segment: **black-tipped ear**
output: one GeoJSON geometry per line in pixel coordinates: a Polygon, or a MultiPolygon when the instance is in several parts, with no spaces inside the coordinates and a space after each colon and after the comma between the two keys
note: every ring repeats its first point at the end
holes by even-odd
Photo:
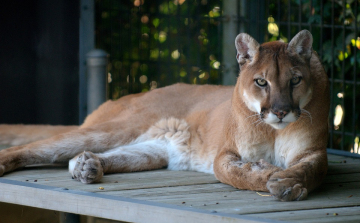
{"type": "Polygon", "coordinates": [[[236,57],[238,62],[240,66],[242,65],[248,60],[252,61],[253,58],[259,49],[260,45],[258,42],[249,35],[245,33],[242,33],[238,35],[235,40],[235,44],[237,51],[237,55],[236,57]]]}
{"type": "Polygon", "coordinates": [[[311,58],[312,52],[312,48],[313,38],[311,33],[307,30],[302,30],[295,36],[293,38],[290,42],[288,46],[288,50],[292,52],[296,53],[308,60],[311,58]]]}

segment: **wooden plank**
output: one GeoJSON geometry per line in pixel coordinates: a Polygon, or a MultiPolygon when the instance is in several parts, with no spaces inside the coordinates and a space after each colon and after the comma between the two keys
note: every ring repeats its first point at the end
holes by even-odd
{"type": "Polygon", "coordinates": [[[328,168],[328,172],[327,175],[343,174],[352,173],[360,173],[360,162],[352,164],[330,164],[328,168]]]}
{"type": "Polygon", "coordinates": [[[22,181],[28,179],[34,184],[38,184],[49,185],[59,187],[65,187],[69,189],[93,192],[114,196],[119,196],[135,198],[143,200],[159,202],[182,206],[234,214],[242,214],[305,209],[314,208],[359,205],[359,202],[343,202],[347,196],[351,195],[359,197],[359,189],[360,185],[355,183],[344,183],[359,178],[359,174],[332,175],[328,176],[326,181],[332,183],[332,185],[325,185],[317,192],[311,193],[307,202],[293,202],[290,209],[288,204],[276,201],[272,198],[266,197],[262,197],[252,191],[241,191],[227,185],[219,183],[213,175],[184,171],[173,171],[163,170],[134,173],[106,175],[102,183],[96,184],[85,185],[71,179],[66,169],[53,169],[29,168],[5,176],[5,178],[16,179],[22,181]],[[38,182],[32,182],[35,178],[38,182]],[[98,188],[103,186],[104,190],[98,188]]]}
{"type": "Polygon", "coordinates": [[[290,222],[325,222],[323,223],[332,222],[360,222],[360,207],[346,207],[344,208],[335,208],[327,209],[329,208],[310,210],[292,211],[278,212],[259,214],[245,215],[248,216],[259,217],[272,219],[285,221],[290,222]]]}
{"type": "Polygon", "coordinates": [[[347,173],[349,174],[333,175],[329,175],[325,178],[323,183],[326,184],[334,184],[350,182],[360,182],[360,173],[347,173]]]}
{"type": "MultiPolygon", "coordinates": [[[[162,179],[153,179],[154,175],[158,175],[156,171],[152,171],[137,173],[119,174],[105,175],[103,182],[107,183],[112,180],[120,182],[125,178],[127,182],[132,184],[130,188],[142,188],[143,185],[139,185],[137,181],[141,181],[141,184],[145,184],[150,183],[149,187],[170,186],[173,185],[163,185],[164,181],[170,178],[174,178],[172,173],[174,173],[178,180],[173,181],[168,183],[176,183],[178,184],[183,181],[181,178],[189,178],[187,182],[195,180],[199,183],[214,183],[218,182],[213,175],[209,174],[205,176],[201,173],[185,171],[181,172],[170,172],[166,170],[157,170],[162,172],[162,179]],[[153,185],[155,184],[159,184],[159,181],[161,185],[153,185]]],[[[71,181],[71,177],[64,166],[43,165],[41,166],[34,166],[25,168],[5,175],[5,178],[22,181],[29,180],[27,181],[42,180],[52,182],[52,180],[57,179],[57,181],[65,181],[74,186],[78,185],[79,186],[84,184],[79,184],[75,181],[71,181]]],[[[330,164],[328,174],[329,175],[348,173],[360,173],[360,160],[356,160],[358,164],[330,164]]],[[[119,189],[124,189],[124,182],[122,182],[122,188],[116,188],[119,189]]],[[[328,179],[335,179],[338,177],[332,177],[328,179]]]]}
{"type": "MultiPolygon", "coordinates": [[[[252,191],[239,190],[219,182],[213,175],[187,171],[174,171],[162,170],[143,172],[105,175],[101,183],[87,185],[71,179],[66,167],[62,166],[37,165],[7,174],[0,181],[0,201],[15,203],[48,209],[125,221],[131,221],[139,216],[139,222],[149,222],[148,220],[154,219],[158,222],[156,215],[170,217],[186,215],[181,221],[197,221],[204,213],[217,216],[214,220],[211,216],[204,217],[209,221],[220,221],[220,216],[227,215],[227,221],[238,220],[239,214],[248,216],[265,216],[274,212],[274,217],[269,219],[281,219],[276,217],[276,213],[299,213],[299,220],[301,216],[301,210],[306,216],[312,213],[316,216],[321,215],[323,208],[327,208],[329,211],[344,207],[360,206],[360,160],[339,156],[329,155],[329,171],[324,183],[317,191],[310,194],[309,199],[301,202],[280,202],[271,197],[263,197],[252,191]],[[25,185],[1,183],[3,179],[15,180],[25,185]],[[105,188],[101,191],[99,187],[105,188]],[[51,186],[49,191],[47,186],[51,186]],[[321,212],[311,212],[317,210],[321,212]],[[111,212],[120,212],[120,214],[111,212]]],[[[350,222],[360,216],[350,211],[348,215],[342,214],[329,220],[338,219],[350,222]]],[[[304,221],[310,221],[319,219],[307,217],[304,221]]],[[[295,216],[293,221],[297,221],[295,216]]]]}
{"type": "Polygon", "coordinates": [[[9,179],[33,183],[46,185],[60,187],[65,187],[69,189],[80,190],[91,192],[97,192],[99,187],[106,187],[108,191],[129,190],[148,188],[168,187],[201,184],[205,184],[220,183],[212,174],[207,174],[189,171],[175,171],[163,170],[149,171],[134,173],[128,173],[105,175],[101,183],[95,184],[84,184],[72,179],[69,173],[64,169],[58,170],[60,169],[25,169],[10,173],[4,176],[5,179],[9,179]]]}
{"type": "MultiPolygon", "coordinates": [[[[170,188],[166,188],[149,189],[145,191],[122,191],[100,192],[115,196],[134,196],[138,199],[171,204],[181,206],[186,206],[194,208],[236,214],[267,213],[277,211],[305,210],[307,209],[340,207],[360,205],[360,182],[353,183],[344,183],[342,188],[335,184],[327,185],[322,186],[319,190],[309,195],[309,199],[301,202],[292,202],[290,206],[289,203],[278,201],[271,197],[264,197],[259,195],[255,192],[251,191],[232,190],[231,188],[219,187],[212,192],[214,185],[206,185],[197,193],[191,193],[187,196],[178,191],[179,187],[170,188]]],[[[189,186],[189,191],[195,187],[189,186]]],[[[181,191],[187,190],[182,187],[181,191]]],[[[261,193],[267,195],[267,193],[261,193]]]]}
{"type": "Polygon", "coordinates": [[[114,197],[92,193],[67,190],[47,186],[18,182],[4,179],[0,179],[0,200],[6,202],[41,208],[91,216],[116,220],[132,222],[146,222],[167,223],[171,219],[172,222],[185,222],[187,221],[203,223],[214,222],[252,222],[267,221],[261,218],[245,217],[241,216],[190,209],[185,207],[179,207],[137,200],[126,198],[114,197]]]}
{"type": "Polygon", "coordinates": [[[225,194],[229,192],[240,191],[232,186],[220,183],[215,184],[206,184],[194,185],[182,186],[170,187],[152,188],[142,189],[130,190],[108,191],[106,188],[98,193],[103,193],[109,195],[128,197],[142,199],[146,200],[147,198],[167,196],[172,195],[172,196],[177,195],[182,196],[187,195],[185,196],[190,196],[193,194],[219,193],[223,193],[225,194]]]}

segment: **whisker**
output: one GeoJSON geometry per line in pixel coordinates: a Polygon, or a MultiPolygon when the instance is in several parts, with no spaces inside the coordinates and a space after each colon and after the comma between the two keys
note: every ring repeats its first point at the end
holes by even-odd
{"type": "Polygon", "coordinates": [[[261,124],[262,124],[266,123],[261,119],[259,120],[261,121],[254,126],[256,127],[261,124]]]}
{"type": "Polygon", "coordinates": [[[262,120],[260,119],[259,119],[254,122],[250,124],[258,124],[260,122],[261,124],[262,120]]]}
{"type": "Polygon", "coordinates": [[[252,117],[257,116],[261,116],[257,113],[256,113],[252,115],[251,115],[246,118],[245,119],[245,120],[252,117]]]}
{"type": "Polygon", "coordinates": [[[261,115],[257,113],[254,114],[249,116],[245,118],[245,120],[249,118],[257,117],[257,118],[253,123],[252,121],[251,125],[255,125],[255,127],[256,127],[261,124],[264,124],[265,123],[261,117],[261,115]]]}

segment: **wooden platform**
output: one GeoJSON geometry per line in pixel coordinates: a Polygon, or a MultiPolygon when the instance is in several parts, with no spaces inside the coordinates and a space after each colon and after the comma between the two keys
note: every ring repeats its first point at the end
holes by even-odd
{"type": "Polygon", "coordinates": [[[134,173],[105,175],[102,183],[86,185],[72,179],[65,166],[34,166],[10,173],[0,178],[0,202],[16,204],[103,218],[131,222],[264,222],[275,222],[279,221],[296,222],[360,222],[360,159],[329,154],[329,172],[324,183],[317,191],[310,194],[308,200],[297,202],[281,202],[276,200],[267,193],[258,193],[251,191],[242,191],[221,183],[212,175],[194,172],[172,171],[162,170],[134,173]]]}

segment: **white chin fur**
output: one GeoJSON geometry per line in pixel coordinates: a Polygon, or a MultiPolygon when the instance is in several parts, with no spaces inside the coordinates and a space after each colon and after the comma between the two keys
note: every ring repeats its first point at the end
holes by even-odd
{"type": "Polygon", "coordinates": [[[291,123],[285,122],[280,122],[282,123],[279,122],[277,123],[267,123],[270,125],[274,128],[277,129],[283,129],[289,124],[291,123]]]}

